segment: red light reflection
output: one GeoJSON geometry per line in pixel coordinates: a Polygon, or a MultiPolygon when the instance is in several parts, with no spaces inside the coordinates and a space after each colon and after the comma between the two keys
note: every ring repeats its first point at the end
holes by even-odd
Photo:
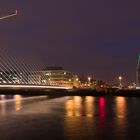
{"type": "Polygon", "coordinates": [[[105,115],[105,98],[101,97],[100,99],[99,97],[99,115],[100,117],[104,117],[105,115]]]}

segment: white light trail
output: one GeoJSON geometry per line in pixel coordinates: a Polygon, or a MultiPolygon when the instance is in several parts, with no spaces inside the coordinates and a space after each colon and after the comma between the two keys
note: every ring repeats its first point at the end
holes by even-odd
{"type": "MultiPolygon", "coordinates": [[[[47,96],[39,96],[35,97],[24,97],[19,100],[23,101],[35,99],[46,99],[47,96]]],[[[16,100],[14,99],[8,99],[8,100],[4,98],[5,99],[0,100],[0,104],[3,103],[12,102],[16,100]]],[[[3,96],[5,96],[4,94],[3,96]]],[[[2,96],[2,95],[1,94],[1,96],[2,96]]]]}
{"type": "Polygon", "coordinates": [[[15,12],[11,14],[4,16],[0,17],[0,20],[5,19],[11,17],[16,16],[18,12],[16,9],[15,12]]]}
{"type": "Polygon", "coordinates": [[[0,88],[28,88],[41,89],[72,89],[72,87],[66,87],[52,86],[45,86],[31,85],[0,85],[0,88]]]}

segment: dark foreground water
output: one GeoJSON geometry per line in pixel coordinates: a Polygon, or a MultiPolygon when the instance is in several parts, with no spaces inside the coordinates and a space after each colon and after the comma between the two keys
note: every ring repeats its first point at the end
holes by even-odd
{"type": "Polygon", "coordinates": [[[76,96],[72,97],[50,98],[45,96],[33,97],[21,97],[20,95],[10,96],[0,95],[0,140],[53,140],[64,140],[62,139],[71,140],[106,140],[140,140],[140,98],[128,97],[106,97],[108,98],[100,97],[93,97],[89,96],[83,97],[76,96]]]}

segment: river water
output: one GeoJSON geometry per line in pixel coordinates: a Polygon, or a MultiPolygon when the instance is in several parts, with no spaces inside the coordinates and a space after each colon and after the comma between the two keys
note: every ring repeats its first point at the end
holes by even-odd
{"type": "Polygon", "coordinates": [[[97,97],[87,96],[83,97],[77,96],[70,97],[50,98],[48,96],[44,96],[24,97],[19,95],[9,96],[4,95],[0,95],[0,140],[58,140],[56,139],[63,140],[106,140],[140,140],[140,98],[130,97],[97,97]]]}

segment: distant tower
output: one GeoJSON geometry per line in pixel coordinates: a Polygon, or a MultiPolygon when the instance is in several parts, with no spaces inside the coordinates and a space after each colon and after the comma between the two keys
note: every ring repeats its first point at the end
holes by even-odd
{"type": "Polygon", "coordinates": [[[136,72],[136,81],[137,87],[140,87],[140,54],[138,57],[138,60],[136,72]]]}

